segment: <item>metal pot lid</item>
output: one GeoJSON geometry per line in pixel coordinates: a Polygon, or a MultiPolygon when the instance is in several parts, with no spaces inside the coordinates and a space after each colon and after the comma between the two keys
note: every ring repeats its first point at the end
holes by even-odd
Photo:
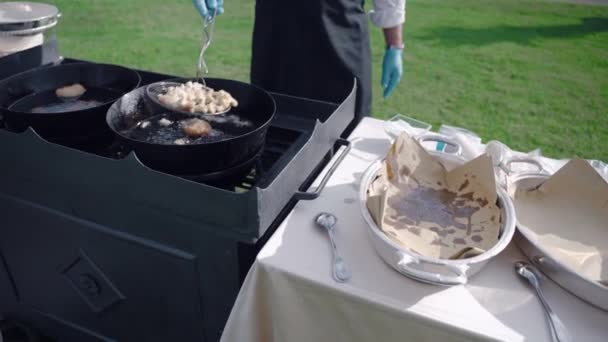
{"type": "Polygon", "coordinates": [[[0,4],[0,36],[30,35],[39,33],[49,29],[57,24],[58,19],[61,15],[57,7],[48,4],[31,2],[4,2],[0,4]]]}

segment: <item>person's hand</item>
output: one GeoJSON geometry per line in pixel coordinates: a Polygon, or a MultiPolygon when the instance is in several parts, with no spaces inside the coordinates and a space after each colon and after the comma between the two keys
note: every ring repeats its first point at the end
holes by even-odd
{"type": "Polygon", "coordinates": [[[402,76],[403,71],[402,58],[402,49],[394,48],[388,48],[385,53],[383,60],[381,84],[383,89],[383,94],[384,98],[389,97],[393,93],[400,81],[402,76]]]}
{"type": "Polygon", "coordinates": [[[204,19],[210,16],[219,15],[224,13],[224,0],[192,0],[194,5],[199,13],[204,19]]]}

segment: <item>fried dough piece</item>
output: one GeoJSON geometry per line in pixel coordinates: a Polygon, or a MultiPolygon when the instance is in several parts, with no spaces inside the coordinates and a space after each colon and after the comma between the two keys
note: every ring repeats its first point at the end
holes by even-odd
{"type": "Polygon", "coordinates": [[[82,85],[78,83],[74,84],[55,89],[55,93],[57,97],[67,98],[78,97],[85,93],[86,92],[86,88],[82,85]]]}
{"type": "Polygon", "coordinates": [[[196,138],[209,135],[211,132],[212,128],[210,124],[204,120],[200,119],[189,119],[189,120],[182,122],[182,128],[185,134],[189,137],[196,138]]]}

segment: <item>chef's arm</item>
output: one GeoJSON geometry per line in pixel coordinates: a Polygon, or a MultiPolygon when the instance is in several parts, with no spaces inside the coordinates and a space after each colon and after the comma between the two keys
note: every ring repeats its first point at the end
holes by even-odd
{"type": "Polygon", "coordinates": [[[402,24],[393,27],[385,28],[383,29],[385,41],[387,46],[399,47],[403,47],[402,28],[402,24]]]}
{"type": "Polygon", "coordinates": [[[402,35],[402,26],[405,21],[406,7],[406,0],[373,0],[373,9],[370,14],[371,21],[376,26],[383,29],[386,43],[387,46],[400,46],[403,44],[402,35]]]}
{"type": "Polygon", "coordinates": [[[405,21],[405,10],[406,0],[373,0],[373,9],[370,14],[370,18],[374,25],[383,29],[386,46],[386,50],[383,58],[382,67],[381,83],[384,98],[389,97],[395,90],[400,82],[403,72],[403,46],[402,28],[405,21]]]}

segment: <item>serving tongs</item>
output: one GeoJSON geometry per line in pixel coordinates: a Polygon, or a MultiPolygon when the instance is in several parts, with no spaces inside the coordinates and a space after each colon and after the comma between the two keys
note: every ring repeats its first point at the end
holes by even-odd
{"type": "Polygon", "coordinates": [[[214,26],[217,9],[215,8],[212,15],[208,15],[202,19],[203,23],[201,48],[198,59],[196,77],[202,85],[206,86],[206,84],[203,75],[208,73],[208,68],[204,59],[204,54],[207,49],[210,45],[212,41],[213,36],[214,26]]]}
{"type": "MultiPolygon", "coordinates": [[[[196,80],[200,83],[208,90],[214,90],[207,86],[203,75],[208,74],[208,68],[204,59],[204,54],[212,42],[215,19],[217,9],[214,9],[212,14],[203,18],[202,41],[201,48],[197,63],[196,80]]],[[[182,83],[174,81],[164,81],[151,84],[146,87],[146,95],[155,102],[154,103],[170,111],[182,114],[191,115],[198,115],[202,116],[211,115],[219,115],[224,114],[230,111],[233,108],[229,105],[224,111],[213,113],[192,112],[180,110],[180,109],[163,103],[159,100],[159,96],[165,94],[169,87],[173,87],[180,86],[182,83]]]]}

